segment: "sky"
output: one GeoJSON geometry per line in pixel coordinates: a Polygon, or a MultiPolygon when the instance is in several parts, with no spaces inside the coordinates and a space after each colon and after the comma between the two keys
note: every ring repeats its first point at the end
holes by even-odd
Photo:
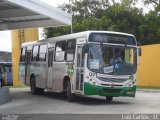
{"type": "MultiPolygon", "coordinates": [[[[11,32],[9,31],[0,31],[0,51],[10,51],[11,53],[11,47],[12,49],[11,42],[11,32]]],[[[69,0],[41,0],[43,1],[50,4],[51,5],[55,6],[56,7],[64,3],[69,3],[69,0]]],[[[43,32],[42,29],[39,29],[39,35],[40,39],[44,38],[42,36],[43,32]]],[[[140,7],[144,6],[140,3],[137,5],[140,7]]],[[[118,0],[117,0],[115,1],[120,1],[118,0]]]]}

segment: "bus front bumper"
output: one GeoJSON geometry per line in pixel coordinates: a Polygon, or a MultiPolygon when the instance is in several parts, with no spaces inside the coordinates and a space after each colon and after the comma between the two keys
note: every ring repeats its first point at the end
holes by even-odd
{"type": "Polygon", "coordinates": [[[110,87],[106,87],[91,85],[91,84],[86,82],[85,84],[84,82],[84,95],[93,95],[108,96],[117,97],[122,96],[131,97],[135,97],[136,90],[136,86],[130,87],[118,88],[110,87]]]}

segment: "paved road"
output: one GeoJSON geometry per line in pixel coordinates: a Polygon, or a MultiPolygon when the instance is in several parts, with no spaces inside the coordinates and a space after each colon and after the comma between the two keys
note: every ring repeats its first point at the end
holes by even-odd
{"type": "Polygon", "coordinates": [[[78,97],[76,102],[71,103],[67,101],[66,97],[64,95],[53,93],[47,92],[43,95],[32,95],[30,92],[29,88],[13,88],[15,89],[11,89],[11,93],[12,101],[9,103],[0,106],[0,113],[21,114],[37,114],[41,113],[46,114],[132,114],[140,114],[145,113],[160,114],[160,92],[151,92],[137,91],[136,97],[134,98],[128,98],[120,97],[116,98],[111,102],[106,102],[104,97],[96,97],[92,98],[88,97],[78,97]]]}

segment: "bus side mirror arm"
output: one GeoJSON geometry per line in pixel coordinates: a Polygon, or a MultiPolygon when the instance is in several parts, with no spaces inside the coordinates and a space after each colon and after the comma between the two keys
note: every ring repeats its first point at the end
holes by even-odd
{"type": "Polygon", "coordinates": [[[141,56],[142,55],[142,51],[140,46],[138,49],[137,47],[138,52],[138,56],[141,56]]]}
{"type": "Polygon", "coordinates": [[[140,63],[140,56],[142,55],[142,51],[140,46],[138,49],[137,47],[137,65],[141,64],[140,63]]]}

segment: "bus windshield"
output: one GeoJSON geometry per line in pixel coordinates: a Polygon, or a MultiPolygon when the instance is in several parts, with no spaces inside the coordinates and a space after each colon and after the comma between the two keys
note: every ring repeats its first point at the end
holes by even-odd
{"type": "Polygon", "coordinates": [[[128,47],[114,46],[112,44],[112,46],[104,44],[90,44],[89,47],[88,65],[88,67],[91,71],[104,74],[115,75],[126,75],[135,74],[137,69],[137,53],[136,48],[132,47],[128,47]]]}

